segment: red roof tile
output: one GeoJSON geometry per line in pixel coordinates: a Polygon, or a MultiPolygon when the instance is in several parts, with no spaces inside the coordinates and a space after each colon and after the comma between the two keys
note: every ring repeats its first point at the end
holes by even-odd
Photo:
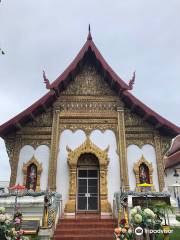
{"type": "Polygon", "coordinates": [[[173,167],[174,167],[180,164],[180,151],[179,151],[175,153],[170,156],[166,159],[165,168],[166,169],[173,167]]]}
{"type": "Polygon", "coordinates": [[[178,151],[180,151],[180,134],[173,139],[173,140],[170,148],[167,155],[169,156],[178,151]]]}

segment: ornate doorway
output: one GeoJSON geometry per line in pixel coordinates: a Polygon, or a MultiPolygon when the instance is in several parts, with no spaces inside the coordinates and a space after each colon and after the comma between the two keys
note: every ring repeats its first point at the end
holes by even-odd
{"type": "Polygon", "coordinates": [[[85,153],[80,156],[78,161],[77,170],[77,194],[76,203],[77,201],[76,207],[76,211],[79,212],[90,212],[95,211],[96,213],[99,209],[99,162],[97,158],[94,154],[89,153],[85,153]]]}
{"type": "Polygon", "coordinates": [[[74,150],[72,150],[67,146],[68,156],[68,161],[70,178],[69,185],[69,199],[65,207],[65,213],[74,213],[78,210],[93,211],[93,208],[102,213],[107,213],[111,212],[111,206],[108,201],[107,180],[107,169],[109,161],[108,158],[108,149],[102,150],[90,141],[89,136],[84,143],[74,150]],[[79,179],[85,179],[80,182],[81,189],[78,189],[79,179]],[[91,179],[91,173],[95,176],[93,182],[91,179]],[[92,196],[96,202],[92,204],[92,200],[92,196]],[[78,172],[80,169],[85,171],[78,172]],[[91,170],[97,170],[95,171],[89,171],[91,170]],[[85,177],[79,177],[83,175],[85,177]],[[93,191],[91,195],[90,191],[93,191]],[[82,197],[82,199],[79,198],[82,197]]]}

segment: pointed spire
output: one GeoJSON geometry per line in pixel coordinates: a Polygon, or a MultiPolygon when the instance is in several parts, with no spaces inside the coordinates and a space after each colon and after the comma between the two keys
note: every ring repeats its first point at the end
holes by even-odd
{"type": "Polygon", "coordinates": [[[90,40],[88,41],[92,40],[91,32],[91,28],[89,23],[88,31],[88,35],[87,40],[90,40]]]}

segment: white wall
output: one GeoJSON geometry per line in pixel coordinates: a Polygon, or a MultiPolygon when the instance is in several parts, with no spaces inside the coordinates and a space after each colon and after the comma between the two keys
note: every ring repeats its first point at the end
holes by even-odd
{"type": "Polygon", "coordinates": [[[23,173],[22,169],[23,167],[23,163],[26,163],[34,156],[39,163],[42,163],[42,171],[40,181],[40,189],[42,190],[46,190],[48,181],[48,177],[49,159],[49,147],[45,145],[42,145],[38,146],[35,150],[32,146],[28,145],[24,145],[20,151],[18,166],[17,173],[16,184],[23,184],[23,173]]]}
{"type": "Polygon", "coordinates": [[[143,155],[144,157],[148,162],[152,163],[153,169],[153,183],[155,187],[156,191],[159,191],[159,185],[157,169],[156,157],[155,150],[153,146],[148,144],[146,144],[141,148],[140,148],[136,145],[129,145],[127,149],[128,168],[128,174],[129,178],[130,190],[135,190],[136,185],[136,181],[135,176],[133,169],[134,165],[141,157],[143,155]]]}
{"type": "Polygon", "coordinates": [[[107,176],[108,196],[108,200],[111,204],[112,208],[113,206],[113,200],[114,192],[116,192],[120,190],[120,170],[119,157],[117,153],[117,147],[116,138],[114,132],[111,130],[107,130],[104,132],[102,132],[98,130],[94,130],[91,134],[90,137],[91,141],[95,144],[100,148],[104,150],[105,149],[109,146],[108,156],[109,158],[108,172],[107,176]]]}
{"type": "MultiPolygon", "coordinates": [[[[178,170],[179,177],[174,177],[175,169],[177,169],[175,168],[180,169],[180,164],[174,167],[170,168],[168,168],[165,172],[165,190],[168,190],[171,194],[171,195],[174,199],[174,188],[171,186],[177,182],[179,185],[180,183],[180,173],[178,170]]],[[[180,193],[180,187],[179,189],[179,195],[180,193]]]]}
{"type": "Polygon", "coordinates": [[[63,204],[63,208],[68,200],[69,188],[69,170],[67,162],[67,156],[68,154],[66,148],[67,145],[73,150],[79,146],[85,141],[86,137],[85,133],[81,130],[78,130],[73,133],[71,130],[64,130],[61,135],[60,137],[59,146],[59,152],[57,160],[57,173],[56,180],[57,192],[61,193],[62,195],[63,204]]]}
{"type": "Polygon", "coordinates": [[[4,141],[1,137],[0,140],[0,167],[1,165],[0,172],[0,181],[9,181],[10,177],[11,171],[9,160],[9,159],[5,145],[4,141]]]}
{"type": "MultiPolygon", "coordinates": [[[[73,133],[71,130],[64,130],[60,136],[59,151],[57,165],[57,176],[56,181],[57,187],[57,191],[62,194],[63,202],[64,207],[68,199],[69,189],[69,171],[67,161],[67,152],[66,148],[67,144],[73,150],[82,144],[86,139],[86,135],[82,130],[78,130],[73,133]]],[[[108,153],[110,160],[108,168],[107,185],[108,183],[108,200],[112,205],[113,199],[113,195],[115,191],[119,191],[120,187],[120,171],[118,154],[116,153],[117,147],[115,134],[111,130],[107,130],[103,133],[98,130],[94,130],[90,135],[90,140],[100,148],[105,149],[109,145],[110,148],[108,153]]]]}

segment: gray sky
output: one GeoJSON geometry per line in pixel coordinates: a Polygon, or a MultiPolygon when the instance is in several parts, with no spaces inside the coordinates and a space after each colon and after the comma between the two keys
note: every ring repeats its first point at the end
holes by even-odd
{"type": "MultiPolygon", "coordinates": [[[[136,70],[136,81],[133,94],[150,107],[175,124],[180,125],[180,96],[179,92],[180,86],[180,0],[116,0],[112,1],[102,0],[93,0],[89,1],[79,0],[74,1],[48,0],[15,0],[11,1],[3,0],[0,6],[0,45],[7,54],[0,56],[0,125],[29,106],[47,92],[43,83],[42,74],[44,68],[50,81],[55,80],[76,55],[86,40],[87,35],[88,25],[90,22],[94,42],[112,68],[127,82],[131,77],[134,70],[136,70]]],[[[9,168],[8,159],[2,139],[0,139],[0,180],[9,180],[9,168]]]]}

